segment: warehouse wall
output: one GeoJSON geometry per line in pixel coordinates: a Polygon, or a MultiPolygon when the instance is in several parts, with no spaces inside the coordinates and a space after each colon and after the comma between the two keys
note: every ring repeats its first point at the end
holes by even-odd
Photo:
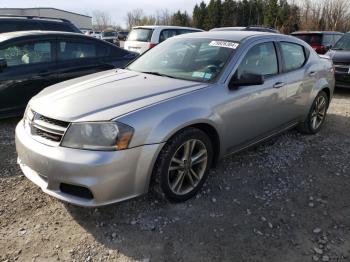
{"type": "Polygon", "coordinates": [[[69,20],[79,28],[82,29],[91,29],[92,27],[92,17],[75,13],[53,8],[22,8],[24,9],[18,8],[0,8],[0,15],[12,15],[33,16],[37,16],[57,18],[62,18],[67,19],[69,20]]]}

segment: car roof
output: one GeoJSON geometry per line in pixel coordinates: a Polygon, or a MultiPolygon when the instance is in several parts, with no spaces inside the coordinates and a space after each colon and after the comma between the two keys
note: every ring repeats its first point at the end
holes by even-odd
{"type": "Polygon", "coordinates": [[[334,31],[299,31],[291,33],[292,35],[297,34],[326,34],[324,33],[329,34],[343,34],[342,32],[334,31]]]}
{"type": "Polygon", "coordinates": [[[227,27],[220,27],[211,29],[210,31],[240,31],[238,30],[255,31],[268,32],[279,33],[279,31],[273,28],[261,26],[256,25],[252,25],[250,26],[245,26],[227,27]]]}
{"type": "Polygon", "coordinates": [[[36,30],[33,30],[29,31],[18,31],[5,33],[1,33],[0,36],[0,42],[6,41],[12,39],[20,37],[31,36],[41,36],[60,35],[64,35],[79,36],[83,36],[88,37],[83,34],[79,33],[68,32],[58,31],[48,31],[36,30]]]}
{"type": "Polygon", "coordinates": [[[140,28],[155,29],[157,28],[166,29],[187,29],[203,31],[204,30],[196,28],[190,27],[174,26],[155,25],[146,25],[144,26],[136,26],[131,29],[135,29],[140,28]]]}
{"type": "Polygon", "coordinates": [[[220,40],[233,41],[240,42],[245,39],[250,37],[261,36],[281,36],[281,34],[267,32],[253,31],[211,31],[207,32],[200,32],[196,33],[184,34],[176,36],[176,38],[207,38],[211,39],[220,40]]]}

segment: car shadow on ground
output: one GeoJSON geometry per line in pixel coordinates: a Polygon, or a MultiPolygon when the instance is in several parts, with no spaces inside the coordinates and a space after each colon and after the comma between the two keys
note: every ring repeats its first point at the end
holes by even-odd
{"type": "MultiPolygon", "coordinates": [[[[261,145],[224,159],[217,168],[211,171],[208,181],[198,197],[181,204],[171,204],[161,200],[151,194],[132,200],[117,204],[94,209],[82,208],[66,204],[66,208],[73,218],[102,245],[135,260],[172,261],[311,261],[313,253],[312,249],[318,239],[312,231],[316,227],[327,229],[328,238],[341,234],[333,228],[335,224],[349,224],[346,219],[350,214],[350,208],[344,208],[344,200],[349,198],[350,168],[345,160],[348,149],[343,144],[346,133],[342,129],[350,127],[350,117],[336,114],[331,112],[324,129],[317,136],[303,136],[292,130],[261,145]],[[310,196],[320,202],[310,207],[310,196]],[[324,158],[324,150],[332,151],[332,156],[324,158]],[[334,186],[334,190],[329,188],[330,182],[334,186]],[[333,202],[328,206],[327,201],[333,202]]],[[[348,90],[336,90],[344,95],[350,94],[348,90]]],[[[342,256],[334,253],[333,258],[342,256]]]]}

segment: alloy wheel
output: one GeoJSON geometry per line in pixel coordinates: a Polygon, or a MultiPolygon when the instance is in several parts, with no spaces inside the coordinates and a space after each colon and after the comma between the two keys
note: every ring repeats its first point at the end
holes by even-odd
{"type": "Polygon", "coordinates": [[[199,140],[195,139],[191,139],[182,144],[175,152],[176,153],[172,156],[168,170],[168,180],[169,186],[173,193],[177,195],[184,195],[192,191],[199,184],[203,177],[208,163],[208,152],[206,147],[204,143],[199,140]]]}
{"type": "Polygon", "coordinates": [[[311,127],[315,130],[319,128],[322,124],[325,118],[327,109],[327,102],[325,97],[321,96],[319,96],[316,100],[314,109],[312,112],[310,120],[311,122],[311,127]]]}

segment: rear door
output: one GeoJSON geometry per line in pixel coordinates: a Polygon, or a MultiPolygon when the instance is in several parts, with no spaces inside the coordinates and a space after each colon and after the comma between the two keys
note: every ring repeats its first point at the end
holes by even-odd
{"type": "Polygon", "coordinates": [[[298,121],[304,113],[305,104],[313,87],[316,83],[317,73],[318,69],[312,65],[308,66],[307,62],[309,54],[307,49],[301,45],[290,42],[279,42],[279,49],[281,53],[282,61],[282,70],[283,82],[286,93],[286,99],[282,106],[283,110],[285,113],[285,119],[289,121],[298,121]]]}
{"type": "Polygon", "coordinates": [[[7,65],[0,74],[0,113],[9,112],[22,111],[30,99],[44,88],[57,82],[57,68],[55,60],[54,39],[48,39],[50,38],[37,40],[31,39],[8,43],[0,47],[0,58],[5,58],[7,65]]]}

